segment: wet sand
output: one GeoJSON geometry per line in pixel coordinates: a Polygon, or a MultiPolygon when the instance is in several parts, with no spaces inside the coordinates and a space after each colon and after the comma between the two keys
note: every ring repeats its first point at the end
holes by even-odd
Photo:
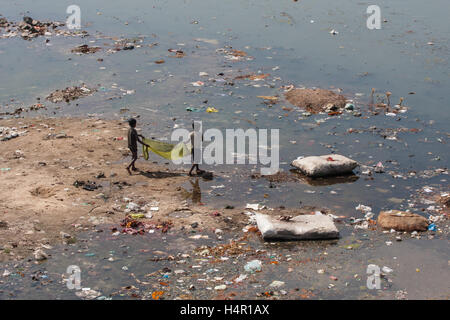
{"type": "MultiPolygon", "coordinates": [[[[448,226],[445,219],[438,224],[439,231],[420,233],[415,237],[408,233],[383,231],[375,227],[364,230],[354,228],[347,218],[336,220],[341,236],[339,240],[269,243],[263,241],[257,228],[250,226],[244,203],[225,209],[212,208],[201,203],[201,191],[194,187],[200,177],[189,177],[185,168],[173,169],[140,159],[136,165],[141,170],[129,175],[125,168],[130,158],[126,142],[127,124],[121,121],[79,118],[33,118],[0,120],[0,127],[16,127],[21,136],[1,142],[2,177],[0,189],[1,241],[0,261],[8,278],[0,294],[4,298],[24,298],[37,295],[32,285],[13,276],[24,270],[43,286],[42,298],[92,298],[63,288],[60,283],[68,264],[78,264],[89,270],[83,281],[94,289],[96,297],[154,299],[155,291],[159,299],[331,299],[349,298],[368,299],[444,298],[449,296],[445,282],[448,253],[448,226]],[[394,269],[394,274],[383,274],[381,290],[368,290],[365,283],[367,265],[372,263],[394,269]],[[151,216],[133,219],[153,226],[141,234],[120,223],[130,213],[130,203],[143,209],[145,215],[152,206],[151,216]],[[263,272],[249,275],[244,280],[236,282],[247,262],[254,259],[263,260],[263,272]],[[44,264],[32,256],[37,248],[47,254],[44,264]],[[189,181],[192,186],[191,194],[182,186],[189,181]],[[280,287],[272,286],[274,280],[284,282],[280,287]],[[83,190],[83,181],[91,190],[83,190]],[[422,253],[419,247],[429,248],[422,253]]],[[[315,207],[264,209],[259,211],[275,215],[294,215],[315,212],[315,207]]],[[[267,178],[282,184],[286,177],[280,175],[267,178]]],[[[322,213],[334,213],[324,207],[322,213]]]]}
{"type": "MultiPolygon", "coordinates": [[[[131,159],[126,140],[128,125],[120,121],[110,121],[95,119],[65,118],[47,119],[18,119],[0,120],[0,127],[15,127],[24,134],[16,138],[1,142],[0,156],[2,164],[0,191],[0,219],[5,227],[0,228],[0,241],[3,249],[0,253],[0,261],[21,259],[33,253],[35,249],[47,244],[61,243],[65,239],[61,232],[71,235],[77,232],[87,230],[98,224],[118,224],[125,216],[124,211],[128,203],[157,203],[158,211],[152,211],[153,219],[141,219],[159,222],[173,220],[175,229],[195,222],[213,229],[225,223],[208,214],[215,211],[199,204],[190,205],[183,199],[187,197],[180,186],[188,180],[187,171],[182,168],[170,171],[165,165],[158,165],[152,162],[153,154],[148,162],[141,158],[136,164],[139,170],[130,175],[125,168],[131,159]],[[94,182],[99,188],[89,191],[74,185],[75,181],[84,182],[94,182]],[[186,218],[173,219],[168,215],[177,210],[189,212],[186,218]]],[[[230,218],[238,214],[240,210],[227,210],[227,214],[230,218]]]]}

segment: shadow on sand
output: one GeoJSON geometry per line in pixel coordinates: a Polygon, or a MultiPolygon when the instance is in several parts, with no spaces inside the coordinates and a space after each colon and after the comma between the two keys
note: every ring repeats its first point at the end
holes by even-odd
{"type": "Polygon", "coordinates": [[[141,171],[143,170],[139,171],[139,174],[144,176],[148,178],[157,179],[162,179],[166,178],[175,177],[186,175],[187,174],[176,172],[167,172],[157,171],[153,172],[149,171],[141,171]]]}

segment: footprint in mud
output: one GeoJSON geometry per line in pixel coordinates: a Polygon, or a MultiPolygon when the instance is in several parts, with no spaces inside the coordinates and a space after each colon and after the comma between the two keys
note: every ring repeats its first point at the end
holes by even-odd
{"type": "Polygon", "coordinates": [[[31,195],[38,197],[44,198],[48,198],[55,195],[56,193],[53,188],[42,186],[40,186],[30,191],[31,195]]]}

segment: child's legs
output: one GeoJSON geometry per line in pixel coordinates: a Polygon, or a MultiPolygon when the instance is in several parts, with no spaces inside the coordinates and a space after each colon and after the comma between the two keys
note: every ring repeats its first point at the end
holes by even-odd
{"type": "Polygon", "coordinates": [[[189,175],[191,175],[194,168],[196,169],[196,173],[197,173],[199,169],[198,168],[198,164],[193,164],[189,172],[189,175]]]}
{"type": "Polygon", "coordinates": [[[135,168],[135,161],[136,161],[138,157],[137,150],[131,150],[132,154],[132,160],[129,166],[128,167],[128,168],[133,167],[131,168],[135,168]]]}

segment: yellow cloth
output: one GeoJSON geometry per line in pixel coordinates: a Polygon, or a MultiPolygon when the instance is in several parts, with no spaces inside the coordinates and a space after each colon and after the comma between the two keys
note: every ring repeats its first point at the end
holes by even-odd
{"type": "Polygon", "coordinates": [[[186,145],[185,143],[181,142],[177,144],[172,144],[165,142],[143,138],[145,139],[141,140],[151,148],[149,148],[143,144],[143,155],[145,160],[148,160],[149,156],[149,150],[167,159],[172,160],[176,160],[181,159],[190,154],[191,154],[191,147],[186,145]]]}
{"type": "Polygon", "coordinates": [[[206,110],[206,112],[211,113],[218,112],[218,110],[216,108],[212,107],[208,107],[206,110]]]}

